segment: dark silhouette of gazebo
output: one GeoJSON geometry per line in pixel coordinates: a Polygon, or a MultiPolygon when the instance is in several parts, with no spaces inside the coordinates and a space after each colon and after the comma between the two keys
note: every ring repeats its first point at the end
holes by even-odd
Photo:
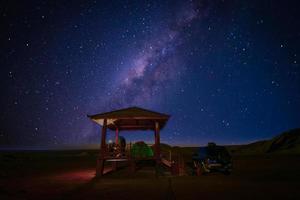
{"type": "Polygon", "coordinates": [[[154,131],[155,142],[154,147],[154,156],[146,159],[151,159],[155,160],[157,165],[159,165],[161,161],[160,152],[160,130],[162,130],[168,120],[170,115],[160,113],[136,107],[132,107],[123,109],[116,110],[109,112],[92,115],[88,115],[89,118],[98,124],[102,125],[101,140],[100,151],[100,155],[98,159],[97,158],[96,176],[102,176],[105,172],[104,167],[105,161],[112,161],[113,163],[111,170],[115,170],[118,161],[128,161],[131,165],[132,172],[134,171],[135,161],[139,158],[132,158],[129,150],[129,154],[124,154],[121,156],[116,157],[109,154],[108,155],[108,151],[106,142],[107,128],[115,132],[115,143],[118,144],[119,142],[119,132],[125,130],[129,131],[140,130],[150,130],[154,131]]]}

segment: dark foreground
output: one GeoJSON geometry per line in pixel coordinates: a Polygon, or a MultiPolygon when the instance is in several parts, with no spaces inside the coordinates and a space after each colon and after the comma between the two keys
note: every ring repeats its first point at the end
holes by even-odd
{"type": "Polygon", "coordinates": [[[234,169],[232,175],[225,175],[216,173],[198,177],[194,176],[184,176],[178,177],[164,176],[156,177],[152,167],[146,167],[137,172],[134,176],[128,176],[126,169],[118,171],[114,174],[109,174],[100,179],[95,179],[94,176],[95,155],[86,152],[82,153],[78,152],[70,154],[59,152],[49,154],[44,152],[38,153],[5,153],[1,152],[0,200],[9,199],[300,199],[300,156],[250,156],[234,157],[234,169]]]}

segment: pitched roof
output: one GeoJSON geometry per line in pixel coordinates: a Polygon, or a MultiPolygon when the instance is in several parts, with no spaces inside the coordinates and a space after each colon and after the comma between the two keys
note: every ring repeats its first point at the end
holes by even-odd
{"type": "Polygon", "coordinates": [[[112,118],[110,119],[132,118],[136,119],[141,118],[163,119],[167,119],[170,117],[169,115],[156,112],[152,111],[137,107],[131,107],[123,109],[117,110],[116,110],[109,112],[92,115],[89,115],[87,116],[93,119],[107,119],[112,118]]]}
{"type": "Polygon", "coordinates": [[[124,109],[116,110],[109,112],[92,115],[88,115],[89,118],[97,123],[101,125],[103,125],[104,118],[105,119],[107,119],[107,124],[108,128],[114,130],[117,128],[120,130],[143,130],[154,129],[154,123],[155,121],[159,122],[160,128],[163,128],[168,119],[169,119],[170,115],[160,113],[137,107],[130,107],[124,109]]]}

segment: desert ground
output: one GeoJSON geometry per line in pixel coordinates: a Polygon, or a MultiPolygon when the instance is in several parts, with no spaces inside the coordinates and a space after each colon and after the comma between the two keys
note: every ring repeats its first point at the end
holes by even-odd
{"type": "Polygon", "coordinates": [[[95,169],[96,151],[80,150],[76,151],[1,151],[0,200],[9,199],[300,199],[300,156],[294,155],[278,155],[234,156],[233,159],[234,168],[232,174],[226,175],[220,173],[216,173],[200,176],[193,176],[189,174],[182,176],[171,176],[168,172],[164,175],[156,176],[153,166],[146,166],[140,169],[133,175],[129,175],[126,168],[120,170],[114,173],[105,175],[103,178],[95,179],[95,169]]]}

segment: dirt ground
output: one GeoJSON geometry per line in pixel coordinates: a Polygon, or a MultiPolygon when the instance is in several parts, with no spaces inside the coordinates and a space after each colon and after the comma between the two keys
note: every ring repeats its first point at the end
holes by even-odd
{"type": "Polygon", "coordinates": [[[300,156],[277,156],[273,157],[261,156],[252,156],[234,157],[234,169],[232,174],[226,175],[215,173],[198,177],[196,176],[187,176],[173,177],[168,175],[156,177],[152,167],[146,167],[141,169],[133,176],[129,176],[126,169],[121,170],[113,174],[109,174],[102,178],[98,179],[94,179],[95,171],[93,156],[61,157],[58,162],[56,157],[50,157],[46,160],[36,156],[32,159],[30,155],[25,156],[26,159],[18,159],[18,156],[11,157],[6,155],[4,160],[2,153],[0,184],[0,199],[83,199],[300,199],[300,156]]]}

